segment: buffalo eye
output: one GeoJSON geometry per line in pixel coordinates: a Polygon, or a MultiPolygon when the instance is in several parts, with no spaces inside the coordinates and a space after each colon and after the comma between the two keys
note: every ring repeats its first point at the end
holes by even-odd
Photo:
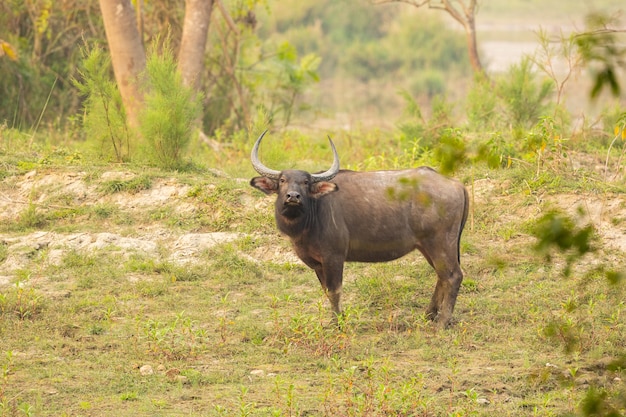
{"type": "Polygon", "coordinates": [[[286,182],[285,178],[280,178],[280,183],[285,183],[286,182]]]}
{"type": "Polygon", "coordinates": [[[308,186],[309,185],[309,181],[310,180],[306,179],[304,180],[304,184],[308,186]]]}

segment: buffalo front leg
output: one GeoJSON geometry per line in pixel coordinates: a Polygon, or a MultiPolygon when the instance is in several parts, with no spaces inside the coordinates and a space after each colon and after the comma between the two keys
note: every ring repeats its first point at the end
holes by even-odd
{"type": "Polygon", "coordinates": [[[315,268],[316,274],[331,305],[332,310],[336,317],[341,314],[341,299],[343,270],[343,263],[338,264],[329,264],[325,263],[315,268]]]}

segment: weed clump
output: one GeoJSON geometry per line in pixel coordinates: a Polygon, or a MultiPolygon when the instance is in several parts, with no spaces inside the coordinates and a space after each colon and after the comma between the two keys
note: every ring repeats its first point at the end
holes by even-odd
{"type": "Polygon", "coordinates": [[[36,318],[41,314],[44,309],[43,297],[32,288],[27,287],[24,282],[19,281],[10,287],[8,291],[0,292],[0,317],[7,319],[12,317],[21,320],[31,320],[36,318]]]}

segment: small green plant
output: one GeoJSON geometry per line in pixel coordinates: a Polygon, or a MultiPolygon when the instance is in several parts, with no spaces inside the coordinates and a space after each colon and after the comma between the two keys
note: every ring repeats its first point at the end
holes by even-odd
{"type": "Polygon", "coordinates": [[[26,282],[19,280],[6,292],[0,292],[0,315],[6,317],[16,317],[21,320],[36,319],[43,310],[43,299],[33,288],[27,287],[26,282]]]}
{"type": "Polygon", "coordinates": [[[552,117],[541,117],[539,121],[525,136],[523,153],[524,151],[529,159],[534,160],[536,167],[536,176],[538,177],[543,169],[547,168],[555,171],[566,163],[567,159],[567,139],[563,137],[562,133],[552,117]]]}
{"type": "Polygon", "coordinates": [[[437,96],[432,99],[432,116],[428,119],[425,118],[417,101],[409,92],[401,91],[400,94],[405,103],[405,108],[401,119],[398,126],[399,130],[404,141],[414,141],[418,140],[421,146],[428,149],[435,147],[447,130],[451,129],[453,125],[452,120],[452,108],[451,104],[447,102],[443,96],[437,96]]]}
{"type": "Polygon", "coordinates": [[[4,358],[1,365],[0,394],[0,403],[4,405],[5,399],[5,391],[8,384],[9,376],[13,363],[13,352],[9,350],[5,353],[4,358]]]}
{"type": "Polygon", "coordinates": [[[356,335],[356,323],[359,319],[360,313],[348,306],[335,321],[327,324],[328,311],[324,303],[325,299],[321,298],[316,305],[317,309],[316,313],[306,311],[302,305],[299,310],[289,317],[287,322],[282,322],[277,330],[278,343],[285,352],[295,349],[300,349],[320,357],[330,357],[341,352],[348,351],[356,335]]]}
{"type": "Polygon", "coordinates": [[[42,211],[38,209],[37,205],[32,202],[28,204],[27,208],[20,213],[16,226],[22,229],[31,229],[43,227],[46,223],[46,218],[42,211]]]}
{"type": "Polygon", "coordinates": [[[199,119],[201,107],[200,97],[195,94],[192,88],[183,85],[182,78],[176,67],[176,63],[171,50],[167,44],[159,55],[154,47],[149,55],[146,68],[146,81],[145,108],[140,117],[140,131],[147,145],[146,149],[151,162],[165,169],[179,169],[184,167],[184,161],[185,153],[192,138],[194,127],[199,119]]]}
{"type": "Polygon", "coordinates": [[[466,112],[470,128],[475,131],[486,131],[493,130],[501,125],[501,112],[498,111],[498,99],[496,94],[494,94],[492,82],[481,73],[475,76],[467,97],[466,112]]]}
{"type": "Polygon", "coordinates": [[[109,73],[111,65],[110,59],[101,48],[95,46],[92,50],[83,49],[83,57],[82,68],[78,71],[80,78],[73,79],[73,84],[85,98],[83,126],[86,136],[100,157],[121,162],[128,160],[131,156],[133,137],[127,126],[125,110],[118,90],[115,83],[111,79],[109,73]]]}
{"type": "Polygon", "coordinates": [[[611,151],[616,143],[622,147],[622,150],[615,165],[615,172],[613,178],[614,180],[618,177],[620,170],[624,170],[623,164],[626,159],[626,112],[622,112],[619,116],[615,124],[614,131],[614,137],[609,146],[607,152],[604,170],[604,180],[607,180],[609,173],[609,164],[611,155],[611,151]],[[617,140],[621,138],[621,145],[617,140]]]}
{"type": "Polygon", "coordinates": [[[340,360],[334,360],[328,371],[335,371],[328,381],[323,405],[325,416],[346,415],[351,416],[430,415],[431,411],[423,397],[423,376],[417,375],[399,382],[387,363],[378,363],[374,358],[370,357],[348,367],[342,367],[340,360]]]}
{"type": "Polygon", "coordinates": [[[130,392],[124,392],[120,395],[120,399],[123,401],[137,401],[139,396],[137,392],[133,391],[128,391],[130,392]]]}
{"type": "Polygon", "coordinates": [[[148,346],[147,351],[156,356],[171,360],[189,359],[202,351],[206,337],[205,331],[201,329],[196,329],[196,323],[182,311],[170,322],[161,322],[153,320],[148,320],[143,326],[144,335],[147,340],[148,346]]]}
{"type": "Polygon", "coordinates": [[[295,416],[302,415],[297,405],[297,395],[294,384],[292,383],[285,384],[281,377],[277,376],[275,379],[275,384],[274,389],[276,396],[276,402],[274,408],[275,415],[282,415],[295,416]],[[286,388],[282,388],[285,386],[286,384],[286,388]]]}
{"type": "Polygon", "coordinates": [[[217,314],[219,315],[218,326],[220,336],[222,343],[226,342],[231,327],[234,323],[228,311],[230,303],[228,299],[229,293],[227,293],[220,297],[220,301],[221,311],[217,314]]]}

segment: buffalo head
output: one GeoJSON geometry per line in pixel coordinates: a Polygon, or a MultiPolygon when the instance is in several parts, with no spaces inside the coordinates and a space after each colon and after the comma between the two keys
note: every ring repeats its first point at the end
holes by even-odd
{"type": "Polygon", "coordinates": [[[259,146],[263,137],[267,131],[265,131],[258,138],[251,153],[252,166],[262,176],[253,178],[250,182],[251,185],[267,194],[278,194],[276,205],[276,213],[287,218],[296,218],[309,210],[309,198],[316,199],[337,190],[337,186],[329,181],[333,179],[339,171],[339,158],[335,147],[329,136],[330,143],[334,157],[334,162],[330,169],[322,173],[313,174],[299,170],[290,170],[280,171],[268,168],[260,162],[258,155],[259,146]]]}

